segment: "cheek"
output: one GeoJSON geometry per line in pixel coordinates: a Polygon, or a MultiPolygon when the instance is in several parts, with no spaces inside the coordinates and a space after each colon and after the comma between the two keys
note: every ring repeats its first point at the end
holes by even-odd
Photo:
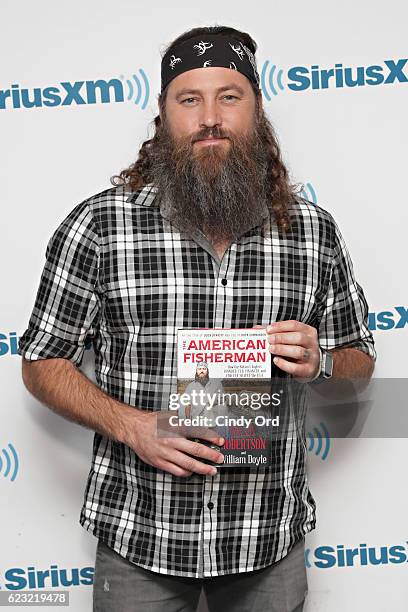
{"type": "Polygon", "coordinates": [[[245,135],[247,136],[254,131],[255,127],[254,117],[245,112],[241,114],[237,114],[230,118],[225,121],[225,126],[238,134],[245,135]]]}
{"type": "Polygon", "coordinates": [[[186,136],[191,134],[197,130],[196,124],[191,113],[187,118],[184,113],[180,112],[179,113],[175,112],[172,116],[171,120],[168,120],[169,129],[175,137],[182,136],[186,136]]]}

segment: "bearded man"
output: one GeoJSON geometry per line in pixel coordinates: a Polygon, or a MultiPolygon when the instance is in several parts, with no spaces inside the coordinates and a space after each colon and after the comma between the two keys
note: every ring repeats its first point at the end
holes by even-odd
{"type": "Polygon", "coordinates": [[[178,414],[180,418],[188,418],[208,414],[210,406],[218,405],[217,400],[223,396],[224,388],[221,379],[210,378],[208,364],[205,362],[198,362],[196,368],[195,379],[188,384],[183,394],[190,397],[190,403],[186,405],[181,404],[178,409],[178,414]]]}
{"type": "Polygon", "coordinates": [[[370,378],[376,357],[373,338],[367,326],[368,307],[362,288],[355,279],[350,256],[338,226],[329,212],[299,197],[289,180],[271,124],[264,114],[255,57],[257,46],[249,34],[224,26],[196,28],[179,36],[163,54],[161,68],[162,84],[154,136],[142,145],[137,161],[113,180],[114,186],[78,204],[54,232],[47,247],[47,261],[28,328],[20,340],[24,382],[33,395],[60,414],[95,430],[93,457],[79,523],[98,538],[94,583],[94,610],[101,612],[195,610],[203,586],[210,610],[302,611],[307,591],[303,537],[315,527],[315,502],[308,488],[305,443],[301,427],[277,443],[272,467],[213,467],[223,456],[215,447],[224,441],[209,431],[206,445],[182,436],[158,437],[157,416],[168,409],[169,395],[177,388],[176,345],[178,328],[236,328],[265,326],[276,367],[283,376],[305,382],[330,378],[370,378]],[[79,371],[87,336],[94,340],[96,385],[79,371]]]}

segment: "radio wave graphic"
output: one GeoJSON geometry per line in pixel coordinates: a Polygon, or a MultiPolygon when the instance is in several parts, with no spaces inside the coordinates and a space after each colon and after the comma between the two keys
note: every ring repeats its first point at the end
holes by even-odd
{"type": "Polygon", "coordinates": [[[312,202],[313,204],[317,204],[317,197],[316,192],[312,184],[310,183],[306,183],[300,193],[301,196],[305,199],[312,202]]]}
{"type": "Polygon", "coordinates": [[[269,90],[273,96],[277,96],[279,92],[278,89],[282,91],[284,90],[284,86],[282,82],[283,73],[282,69],[277,70],[277,66],[272,64],[268,73],[269,60],[266,60],[263,64],[260,77],[261,87],[263,93],[267,101],[271,101],[271,96],[269,90]]]}
{"type": "Polygon", "coordinates": [[[5,478],[9,478],[13,483],[16,478],[19,468],[19,462],[17,454],[15,449],[13,445],[9,443],[7,448],[2,448],[0,456],[0,473],[4,471],[3,475],[5,478]],[[5,459],[3,461],[2,455],[5,459]]]}
{"type": "Polygon", "coordinates": [[[320,456],[322,460],[326,459],[329,453],[330,449],[330,436],[329,432],[323,422],[320,422],[319,427],[321,428],[314,427],[312,432],[308,432],[309,443],[308,450],[309,452],[313,452],[315,455],[320,456]]]}
{"type": "Polygon", "coordinates": [[[148,103],[150,95],[150,90],[149,81],[144,70],[139,68],[140,78],[135,74],[132,75],[130,79],[126,79],[122,74],[121,79],[126,81],[128,88],[129,93],[127,98],[128,102],[134,98],[134,104],[140,105],[143,110],[145,109],[148,103]]]}

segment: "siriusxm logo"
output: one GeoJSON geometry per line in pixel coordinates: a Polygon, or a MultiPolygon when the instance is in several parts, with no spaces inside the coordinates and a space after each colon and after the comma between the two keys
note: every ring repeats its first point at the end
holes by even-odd
{"type": "Polygon", "coordinates": [[[19,461],[17,453],[15,448],[10,442],[7,447],[1,449],[0,456],[0,474],[1,474],[12,482],[16,479],[19,469],[19,461]]]}
{"type": "Polygon", "coordinates": [[[324,423],[320,421],[319,427],[314,427],[313,430],[307,433],[308,442],[308,446],[307,450],[312,453],[324,460],[326,459],[329,453],[330,449],[330,435],[328,430],[324,423]]]}
{"type": "MultiPolygon", "coordinates": [[[[0,357],[8,355],[18,355],[18,344],[19,338],[16,332],[9,332],[9,335],[0,333],[0,357]]],[[[92,339],[88,336],[85,340],[85,350],[88,350],[92,348],[92,339]]]]}
{"type": "Polygon", "coordinates": [[[144,110],[149,102],[150,90],[149,81],[144,71],[139,68],[140,78],[134,73],[129,80],[123,76],[118,78],[69,82],[65,81],[52,86],[28,88],[22,87],[18,84],[12,84],[9,89],[0,90],[0,110],[7,110],[24,108],[28,109],[33,108],[48,107],[113,103],[131,101],[136,105],[140,105],[144,110]]]}
{"type": "Polygon", "coordinates": [[[407,542],[402,545],[382,546],[369,546],[365,543],[360,544],[354,548],[348,548],[343,545],[329,546],[319,546],[312,551],[310,548],[305,549],[305,563],[307,568],[314,567],[321,569],[352,567],[359,567],[381,565],[406,563],[408,560],[407,542]]]}
{"type": "Polygon", "coordinates": [[[404,72],[408,59],[401,59],[395,60],[389,59],[378,65],[346,67],[341,63],[336,63],[332,68],[321,68],[317,65],[305,66],[294,66],[288,69],[286,76],[282,69],[278,69],[276,65],[270,64],[269,60],[265,61],[262,67],[260,77],[261,87],[266,100],[271,101],[271,95],[275,96],[286,88],[296,92],[309,89],[318,90],[333,88],[352,88],[357,86],[378,85],[408,82],[408,74],[404,72]]]}
{"type": "Polygon", "coordinates": [[[317,196],[316,191],[312,184],[309,182],[305,184],[304,184],[302,189],[300,192],[301,197],[313,203],[313,204],[317,204],[317,196]]]}
{"type": "Polygon", "coordinates": [[[66,587],[85,585],[93,585],[94,567],[72,568],[70,569],[60,568],[56,565],[51,565],[49,569],[43,570],[39,570],[32,566],[26,568],[16,567],[7,569],[4,574],[4,584],[3,588],[14,591],[25,589],[51,588],[66,587]]]}
{"type": "Polygon", "coordinates": [[[13,355],[17,355],[18,343],[18,337],[16,332],[11,332],[7,335],[0,333],[0,357],[1,357],[9,353],[13,355]]]}
{"type": "Polygon", "coordinates": [[[397,306],[394,308],[395,312],[391,311],[370,312],[368,315],[368,326],[371,331],[376,330],[381,330],[402,329],[408,324],[408,308],[401,306],[397,306]]]}

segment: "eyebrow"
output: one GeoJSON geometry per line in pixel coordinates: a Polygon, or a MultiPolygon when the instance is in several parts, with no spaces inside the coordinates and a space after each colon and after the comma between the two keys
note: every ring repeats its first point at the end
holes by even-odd
{"type": "MultiPolygon", "coordinates": [[[[232,89],[237,91],[242,95],[244,95],[244,89],[240,86],[236,84],[232,83],[233,84],[226,85],[221,87],[216,90],[216,93],[219,93],[223,91],[230,90],[232,89]]],[[[176,93],[176,99],[177,99],[182,96],[188,94],[198,94],[202,93],[200,89],[197,89],[185,88],[176,93]]]]}

